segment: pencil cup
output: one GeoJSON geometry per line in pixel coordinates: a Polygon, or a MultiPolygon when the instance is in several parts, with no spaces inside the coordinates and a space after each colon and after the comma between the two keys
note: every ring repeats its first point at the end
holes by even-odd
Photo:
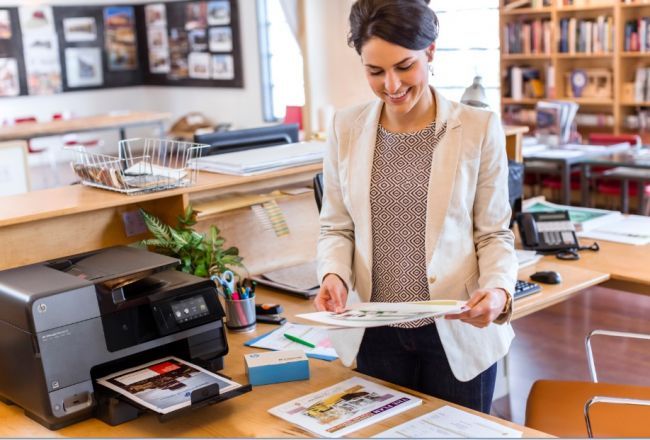
{"type": "Polygon", "coordinates": [[[228,299],[225,300],[227,324],[228,329],[234,332],[249,332],[255,330],[256,324],[255,299],[254,297],[240,300],[228,299]]]}

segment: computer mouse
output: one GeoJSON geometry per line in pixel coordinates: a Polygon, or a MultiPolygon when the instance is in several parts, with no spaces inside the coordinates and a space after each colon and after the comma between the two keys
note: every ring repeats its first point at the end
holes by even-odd
{"type": "Polygon", "coordinates": [[[548,284],[559,284],[562,280],[561,276],[558,272],[552,271],[541,271],[533,273],[530,277],[531,279],[537,282],[548,284]]]}

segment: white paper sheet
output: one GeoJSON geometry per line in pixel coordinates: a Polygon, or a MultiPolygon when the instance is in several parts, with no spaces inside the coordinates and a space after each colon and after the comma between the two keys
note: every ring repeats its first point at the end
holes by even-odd
{"type": "Polygon", "coordinates": [[[382,303],[376,302],[351,304],[348,310],[341,313],[323,312],[316,312],[296,315],[297,317],[335,327],[370,328],[417,320],[426,318],[443,316],[452,313],[460,313],[464,308],[466,301],[446,300],[433,300],[429,301],[394,303],[382,303]]]}
{"type": "Polygon", "coordinates": [[[306,353],[334,359],[338,357],[336,352],[333,348],[326,328],[289,323],[287,323],[276,330],[248,345],[254,347],[275,350],[301,350],[306,353]],[[316,345],[314,349],[301,344],[292,341],[283,336],[286,333],[316,345]]]}
{"type": "Polygon", "coordinates": [[[627,244],[638,245],[644,245],[650,243],[650,217],[631,215],[630,216],[622,217],[616,221],[611,222],[592,230],[582,232],[577,235],[580,237],[585,237],[627,244]]]}
{"type": "Polygon", "coordinates": [[[445,406],[378,434],[372,438],[521,438],[523,433],[521,432],[470,413],[450,406],[445,406]]]}

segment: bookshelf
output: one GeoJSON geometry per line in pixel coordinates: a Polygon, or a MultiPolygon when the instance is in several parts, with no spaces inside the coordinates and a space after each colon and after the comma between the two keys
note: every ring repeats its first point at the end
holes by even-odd
{"type": "MultiPolygon", "coordinates": [[[[506,6],[511,0],[500,0],[501,86],[501,108],[505,123],[527,125],[534,129],[535,119],[535,107],[538,101],[546,99],[570,100],[580,104],[579,115],[583,116],[578,122],[578,131],[585,137],[591,132],[607,132],[616,134],[640,132],[639,126],[650,126],[650,43],[650,0],[635,1],[615,0],[575,0],[573,5],[564,5],[565,0],[544,0],[532,1],[528,6],[512,9],[506,6]],[[599,87],[597,96],[573,98],[575,88],[571,85],[572,73],[577,70],[600,73],[603,80],[610,79],[609,87],[599,87]],[[630,22],[636,30],[638,41],[630,47],[630,22]],[[647,38],[642,40],[641,33],[647,24],[647,38]],[[575,32],[576,38],[561,38],[575,32]],[[579,121],[597,121],[593,125],[579,121]],[[644,16],[648,20],[641,29],[644,16]],[[638,80],[645,74],[646,81],[638,80]],[[544,5],[536,8],[530,4],[544,5]],[[527,35],[517,40],[516,36],[527,35]],[[572,44],[576,50],[570,50],[572,44]]],[[[644,142],[650,142],[650,133],[643,133],[644,142]]]]}

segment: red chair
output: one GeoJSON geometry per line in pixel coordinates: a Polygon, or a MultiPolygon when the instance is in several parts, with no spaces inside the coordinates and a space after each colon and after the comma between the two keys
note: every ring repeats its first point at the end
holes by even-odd
{"type": "Polygon", "coordinates": [[[295,123],[299,124],[299,130],[303,130],[303,125],[302,106],[286,106],[286,111],[284,120],[284,124],[290,124],[295,123]]]}

